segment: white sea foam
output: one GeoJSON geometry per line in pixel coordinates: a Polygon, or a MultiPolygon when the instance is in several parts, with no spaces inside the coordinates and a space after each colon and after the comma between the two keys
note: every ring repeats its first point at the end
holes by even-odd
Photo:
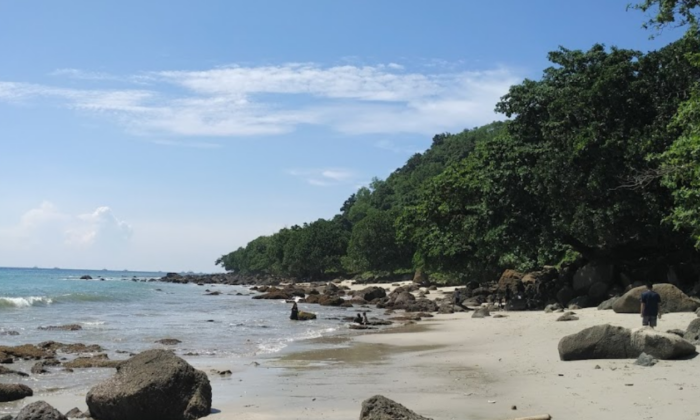
{"type": "Polygon", "coordinates": [[[45,305],[50,304],[54,301],[50,298],[46,297],[28,296],[30,297],[0,297],[0,307],[28,307],[36,305],[45,305]]]}

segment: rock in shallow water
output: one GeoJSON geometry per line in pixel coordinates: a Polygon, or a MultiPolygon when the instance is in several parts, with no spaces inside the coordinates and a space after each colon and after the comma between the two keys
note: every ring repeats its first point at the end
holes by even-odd
{"type": "Polygon", "coordinates": [[[33,395],[32,389],[22,384],[0,384],[0,402],[6,402],[19,400],[29,396],[33,395]]]}
{"type": "Polygon", "coordinates": [[[38,401],[28,405],[23,408],[15,419],[16,420],[67,420],[67,418],[52,406],[43,401],[38,401]]]}
{"type": "Polygon", "coordinates": [[[137,355],[120,365],[115,376],[91,389],[85,399],[93,417],[102,420],[193,420],[208,415],[211,410],[211,386],[205,373],[195,369],[184,360],[168,351],[162,350],[148,350],[137,355]]]}

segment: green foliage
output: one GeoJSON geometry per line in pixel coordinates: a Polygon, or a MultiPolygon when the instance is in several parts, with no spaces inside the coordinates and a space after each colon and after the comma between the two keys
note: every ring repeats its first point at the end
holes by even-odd
{"type": "Polygon", "coordinates": [[[700,11],[700,0],[645,0],[635,5],[627,6],[646,13],[650,10],[655,10],[656,14],[643,25],[646,28],[653,28],[659,31],[668,25],[679,26],[689,25],[693,27],[697,28],[698,18],[700,11]]]}
{"type": "Polygon", "coordinates": [[[392,271],[411,266],[410,261],[412,253],[407,246],[397,243],[395,224],[396,217],[392,212],[376,210],[372,210],[353,226],[344,263],[349,272],[380,271],[392,272],[392,271]]]}

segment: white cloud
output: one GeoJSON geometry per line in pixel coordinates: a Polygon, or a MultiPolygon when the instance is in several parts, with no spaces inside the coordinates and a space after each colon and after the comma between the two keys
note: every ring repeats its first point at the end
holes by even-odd
{"type": "Polygon", "coordinates": [[[218,143],[208,142],[189,142],[169,140],[161,139],[153,140],[152,143],[162,146],[167,146],[188,148],[205,149],[218,149],[222,147],[222,145],[218,143]]]}
{"type": "Polygon", "coordinates": [[[60,105],[111,117],[132,131],[150,135],[211,136],[245,136],[282,134],[291,132],[303,125],[323,126],[347,134],[400,133],[432,134],[436,132],[455,131],[489,122],[500,117],[493,112],[495,104],[511,85],[522,80],[512,70],[501,68],[484,71],[459,71],[444,65],[433,68],[428,72],[409,71],[400,64],[392,63],[372,66],[348,65],[326,67],[307,63],[292,63],[276,66],[243,67],[231,66],[199,71],[161,71],[121,77],[72,69],[57,70],[52,75],[78,80],[98,82],[118,80],[143,86],[143,81],[148,81],[148,89],[95,89],[67,88],[16,82],[0,82],[0,99],[11,102],[53,99],[60,105]]]}
{"type": "Polygon", "coordinates": [[[327,168],[325,169],[298,169],[290,170],[289,174],[305,180],[309,185],[325,187],[328,186],[352,184],[357,179],[357,175],[352,171],[340,168],[327,168]]]}
{"type": "Polygon", "coordinates": [[[110,208],[104,206],[96,209],[94,212],[77,216],[75,225],[70,227],[65,231],[67,244],[83,247],[87,247],[106,244],[107,245],[117,244],[129,240],[133,232],[133,228],[126,222],[118,219],[114,216],[110,208]]]}

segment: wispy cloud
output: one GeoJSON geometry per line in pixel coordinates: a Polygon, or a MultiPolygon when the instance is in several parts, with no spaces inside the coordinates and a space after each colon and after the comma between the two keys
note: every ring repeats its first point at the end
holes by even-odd
{"type": "Polygon", "coordinates": [[[295,169],[288,171],[289,174],[304,180],[311,185],[324,187],[338,185],[347,185],[355,183],[357,178],[357,174],[350,170],[338,168],[328,168],[324,169],[295,169]]]}
{"type": "Polygon", "coordinates": [[[317,64],[292,63],[276,66],[243,67],[231,66],[199,71],[162,71],[123,76],[69,69],[56,70],[53,76],[72,79],[71,88],[0,80],[0,101],[30,103],[40,100],[62,106],[110,117],[134,132],[155,136],[169,135],[190,136],[245,136],[282,134],[291,132],[303,125],[323,126],[347,134],[402,133],[432,134],[436,132],[455,131],[489,122],[500,117],[493,112],[494,105],[510,86],[521,79],[514,71],[504,68],[481,71],[458,71],[442,66],[425,72],[409,71],[401,64],[322,66],[317,64]],[[113,89],[75,88],[76,80],[90,81],[92,87],[95,83],[119,81],[136,85],[131,89],[113,89]]]}
{"type": "Polygon", "coordinates": [[[157,145],[163,146],[180,147],[186,148],[207,149],[217,149],[222,148],[222,145],[218,143],[206,142],[193,142],[179,141],[159,139],[151,142],[157,145]]]}

